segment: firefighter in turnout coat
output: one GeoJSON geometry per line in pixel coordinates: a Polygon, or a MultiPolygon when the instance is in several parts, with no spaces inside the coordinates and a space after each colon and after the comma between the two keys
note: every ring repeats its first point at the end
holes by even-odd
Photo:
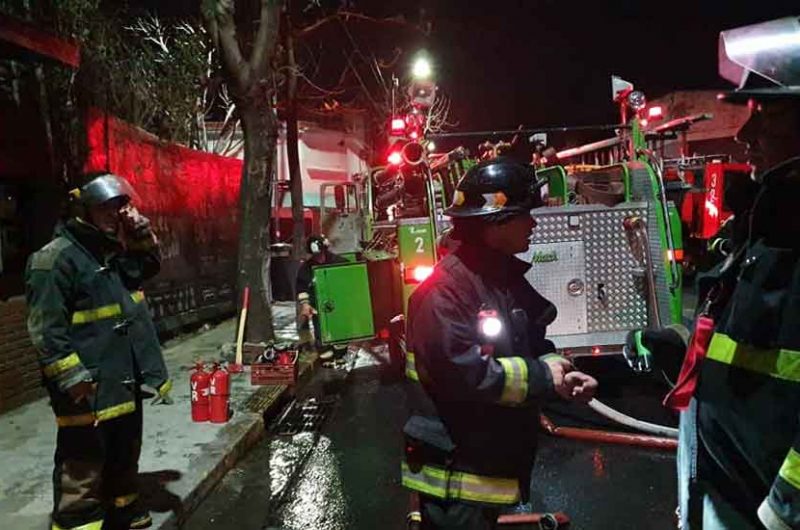
{"type": "Polygon", "coordinates": [[[539,402],[550,397],[589,401],[598,385],[590,376],[574,371],[570,362],[555,353],[554,344],[545,338],[546,326],[556,318],[556,308],[533,289],[524,276],[530,265],[514,256],[527,250],[535,222],[529,211],[540,203],[532,168],[501,157],[471,168],[458,184],[453,205],[446,211],[454,220],[454,236],[461,241],[457,249],[439,262],[431,276],[415,290],[409,301],[406,374],[411,414],[404,428],[406,439],[406,458],[402,465],[402,484],[420,495],[421,528],[494,528],[500,508],[528,498],[539,420],[539,402]]]}
{"type": "Polygon", "coordinates": [[[169,402],[170,384],[156,333],[141,287],[143,281],[158,273],[160,265],[158,246],[148,220],[130,204],[136,194],[123,178],[109,174],[91,176],[89,181],[70,195],[78,214],[57,227],[54,239],[30,257],[26,271],[29,334],[39,353],[39,361],[58,427],[53,478],[54,494],[52,529],[99,530],[103,528],[143,528],[151,524],[150,515],[137,500],[138,461],[142,438],[142,384],[157,390],[156,402],[169,402]]]}
{"type": "Polygon", "coordinates": [[[759,184],[746,213],[747,219],[733,235],[727,259],[698,281],[700,303],[695,333],[689,349],[675,347],[682,342],[675,330],[645,330],[638,339],[629,341],[630,357],[635,366],[647,349],[654,353],[656,363],[682,349],[688,352],[672,403],[682,411],[678,459],[680,520],[684,530],[737,530],[741,529],[800,530],[800,207],[800,53],[788,44],[800,38],[800,19],[792,17],[723,32],[720,39],[721,74],[742,88],[721,96],[726,102],[749,105],[750,117],[737,134],[737,139],[746,144],[755,182],[759,184]],[[708,340],[699,345],[701,321],[706,325],[708,340]]]}

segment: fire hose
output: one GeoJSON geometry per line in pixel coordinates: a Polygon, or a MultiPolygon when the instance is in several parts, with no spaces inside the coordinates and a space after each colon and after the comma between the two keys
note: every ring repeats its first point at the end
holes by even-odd
{"type": "Polygon", "coordinates": [[[654,435],[673,439],[677,439],[678,435],[678,429],[635,419],[608,406],[596,399],[592,399],[588,404],[591,409],[602,416],[624,426],[654,435]]]}
{"type": "Polygon", "coordinates": [[[551,435],[561,437],[579,440],[596,442],[638,446],[652,448],[667,450],[677,450],[677,440],[673,438],[668,438],[637,434],[608,431],[593,429],[570,427],[564,427],[556,426],[545,414],[540,414],[540,424],[544,431],[551,435]]]}

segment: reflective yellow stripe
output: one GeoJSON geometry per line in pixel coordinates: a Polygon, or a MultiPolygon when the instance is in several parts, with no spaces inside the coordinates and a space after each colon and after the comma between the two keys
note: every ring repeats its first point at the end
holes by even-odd
{"type": "Polygon", "coordinates": [[[140,303],[144,301],[145,299],[145,295],[143,291],[139,290],[132,293],[131,292],[131,297],[135,304],[136,303],[140,303]]]}
{"type": "Polygon", "coordinates": [[[527,397],[528,391],[528,368],[525,360],[521,357],[497,358],[504,371],[505,375],[505,380],[502,394],[500,398],[500,403],[505,404],[519,404],[524,402],[527,397]]]}
{"type": "Polygon", "coordinates": [[[787,482],[800,491],[800,453],[791,448],[779,471],[779,475],[787,482]]]}
{"type": "Polygon", "coordinates": [[[738,344],[726,335],[719,333],[715,333],[710,344],[707,356],[715,361],[776,378],[800,383],[800,351],[784,349],[762,349],[750,346],[738,344]]]}
{"type": "Polygon", "coordinates": [[[119,508],[123,508],[130,505],[137,500],[139,496],[138,493],[133,493],[128,495],[115,497],[113,501],[115,507],[119,508]]]}
{"type": "Polygon", "coordinates": [[[172,380],[168,380],[157,389],[159,395],[163,397],[164,396],[168,394],[172,389],[173,388],[173,384],[172,380]]]}
{"type": "Polygon", "coordinates": [[[81,526],[65,528],[60,526],[54,522],[52,525],[51,530],[101,530],[103,526],[103,520],[99,520],[93,522],[82,525],[81,526]]]}
{"type": "Polygon", "coordinates": [[[89,413],[67,416],[59,416],[56,418],[57,424],[60,427],[85,426],[112,419],[123,415],[133,413],[136,409],[136,402],[130,401],[101,410],[96,413],[89,413]]]}
{"type": "Polygon", "coordinates": [[[72,324],[83,324],[103,319],[111,318],[122,314],[122,309],[120,304],[112,304],[93,309],[77,311],[73,314],[72,320],[72,324]]]}
{"type": "Polygon", "coordinates": [[[81,364],[79,356],[74,352],[69,355],[52,363],[49,364],[43,368],[43,372],[46,377],[52,378],[61,374],[81,364]]]}
{"type": "Polygon", "coordinates": [[[415,381],[419,381],[419,377],[416,369],[415,354],[412,352],[406,352],[406,363],[405,374],[408,379],[415,381]]]}
{"type": "Polygon", "coordinates": [[[402,484],[407,488],[445,500],[464,500],[494,504],[513,504],[519,501],[520,497],[518,480],[506,478],[489,477],[458,471],[451,471],[431,465],[423,465],[419,472],[415,473],[410,470],[406,462],[402,462],[402,484]]]}

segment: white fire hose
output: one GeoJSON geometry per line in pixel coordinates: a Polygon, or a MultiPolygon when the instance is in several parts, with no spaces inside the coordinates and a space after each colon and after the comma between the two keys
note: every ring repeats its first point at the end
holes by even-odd
{"type": "Polygon", "coordinates": [[[596,399],[592,399],[588,404],[591,409],[602,416],[624,426],[654,435],[678,439],[678,429],[639,420],[618,411],[604,404],[596,399]]]}

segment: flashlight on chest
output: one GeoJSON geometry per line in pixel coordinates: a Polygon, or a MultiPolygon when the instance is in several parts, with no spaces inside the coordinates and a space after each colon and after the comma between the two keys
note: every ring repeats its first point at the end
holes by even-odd
{"type": "Polygon", "coordinates": [[[503,332],[504,325],[496,310],[483,308],[478,312],[478,332],[481,339],[481,355],[494,355],[495,341],[503,332]]]}

